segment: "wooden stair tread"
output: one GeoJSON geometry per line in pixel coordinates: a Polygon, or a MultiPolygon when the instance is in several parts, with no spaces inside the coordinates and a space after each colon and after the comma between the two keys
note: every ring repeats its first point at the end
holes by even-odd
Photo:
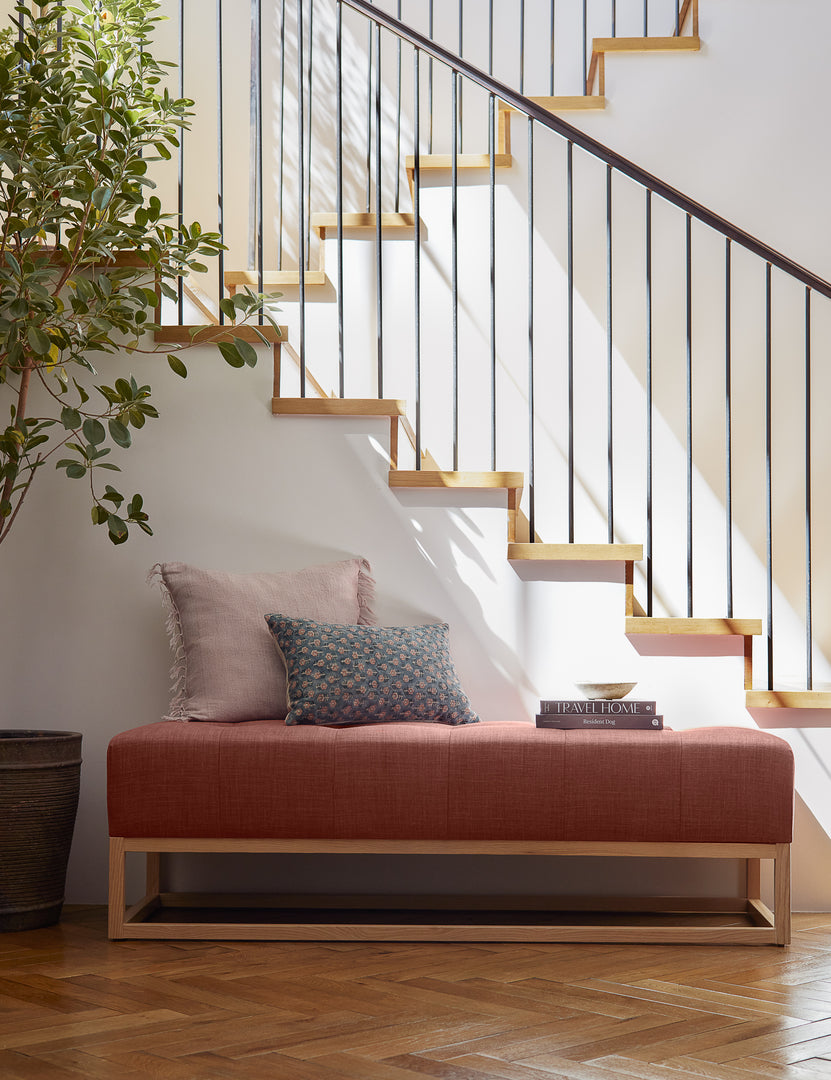
{"type": "MultiPolygon", "coordinates": [[[[419,155],[419,170],[445,170],[453,168],[454,154],[419,155]]],[[[458,169],[486,169],[490,167],[490,154],[456,154],[456,164],[458,169]]],[[[512,155],[507,153],[498,153],[494,155],[495,168],[511,168],[513,163],[512,155]]],[[[406,170],[411,173],[415,171],[415,155],[407,155],[406,160],[406,170]]]]}
{"type": "Polygon", "coordinates": [[[620,37],[598,38],[593,39],[592,46],[593,53],[624,52],[660,52],[683,51],[700,51],[701,44],[699,35],[684,36],[652,37],[620,37]]]}
{"type": "Polygon", "coordinates": [[[645,617],[629,616],[625,622],[625,633],[631,635],[662,635],[751,636],[762,635],[762,621],[758,619],[716,618],[687,618],[645,617]]]}
{"type": "Polygon", "coordinates": [[[786,690],[748,690],[746,694],[746,708],[793,709],[831,709],[831,691],[786,690]]]}
{"type": "Polygon", "coordinates": [[[286,342],[289,328],[282,326],[277,330],[271,325],[254,326],[250,325],[236,326],[229,324],[204,326],[174,325],[156,327],[154,333],[155,342],[176,344],[183,343],[210,343],[222,341],[230,341],[235,337],[256,345],[263,345],[261,335],[266,338],[269,344],[281,344],[286,342]]]}
{"type": "MultiPolygon", "coordinates": [[[[605,96],[599,95],[584,94],[580,95],[532,96],[528,99],[547,111],[554,113],[566,111],[602,110],[606,108],[607,100],[605,96]]],[[[500,101],[499,106],[501,111],[510,113],[518,111],[515,107],[500,101]]]]}
{"type": "Polygon", "coordinates": [[[600,561],[607,562],[619,562],[640,561],[644,558],[642,545],[632,544],[579,544],[515,543],[508,546],[508,560],[526,560],[562,562],[600,561]]]}
{"type": "MultiPolygon", "coordinates": [[[[381,213],[381,231],[415,235],[415,217],[413,213],[381,213]]],[[[344,230],[359,230],[376,231],[376,213],[343,213],[342,218],[342,226],[344,230]]],[[[324,240],[328,230],[336,234],[338,225],[338,215],[334,212],[321,212],[311,214],[311,226],[324,240]]],[[[427,232],[423,220],[421,224],[422,231],[427,232]]]]}
{"type": "MultiPolygon", "coordinates": [[[[263,287],[300,285],[300,274],[298,270],[264,270],[262,281],[263,287]]],[[[233,287],[247,285],[255,288],[259,287],[259,276],[257,270],[243,270],[239,271],[226,271],[224,275],[225,285],[233,287]]],[[[306,286],[323,286],[328,283],[325,270],[307,270],[304,275],[304,282],[306,286]]]]}
{"type": "Polygon", "coordinates": [[[274,397],[272,401],[272,413],[278,415],[389,416],[390,417],[401,416],[405,413],[406,402],[398,399],[379,399],[309,398],[296,398],[274,397]]]}
{"type": "MultiPolygon", "coordinates": [[[[111,257],[100,256],[95,262],[91,262],[91,256],[86,253],[83,257],[83,262],[79,270],[107,270],[119,267],[129,267],[148,268],[152,265],[147,256],[137,250],[115,250],[111,257]]],[[[54,265],[66,265],[67,260],[62,251],[57,251],[53,245],[40,245],[30,249],[28,253],[34,258],[42,258],[54,265]]],[[[12,255],[20,256],[20,249],[13,245],[8,248],[12,255]]]]}
{"type": "Polygon", "coordinates": [[[518,489],[524,486],[524,476],[523,472],[501,471],[437,471],[420,469],[422,470],[394,470],[389,472],[389,483],[391,487],[412,488],[491,489],[518,489]]]}

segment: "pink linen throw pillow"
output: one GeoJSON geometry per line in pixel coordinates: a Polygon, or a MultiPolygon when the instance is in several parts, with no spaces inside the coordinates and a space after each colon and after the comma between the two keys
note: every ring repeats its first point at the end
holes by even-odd
{"type": "Polygon", "coordinates": [[[284,719],[288,710],[285,671],[263,616],[276,610],[298,617],[329,623],[372,625],[376,622],[372,608],[375,587],[367,560],[357,558],[304,569],[275,573],[232,573],[200,569],[180,562],[159,563],[150,570],[148,582],[160,584],[168,611],[168,630],[175,659],[171,670],[173,697],[165,720],[238,722],[265,719],[284,719]]]}

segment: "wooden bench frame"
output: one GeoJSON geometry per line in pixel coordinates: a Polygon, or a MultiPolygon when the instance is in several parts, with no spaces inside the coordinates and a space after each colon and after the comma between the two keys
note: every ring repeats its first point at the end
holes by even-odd
{"type": "Polygon", "coordinates": [[[613,842],[499,841],[308,840],[143,838],[110,838],[109,937],[114,939],[448,941],[493,941],[742,944],[789,944],[791,933],[789,844],[638,843],[613,842]],[[641,898],[545,898],[546,910],[596,912],[597,924],[516,921],[516,925],[440,922],[431,923],[349,922],[191,922],[150,920],[159,909],[180,907],[280,907],[279,897],[219,896],[161,892],[161,854],[184,853],[252,853],[422,855],[520,855],[738,859],[746,861],[746,888],[744,897],[721,899],[663,897],[641,898]],[[146,896],[134,906],[125,907],[125,861],[128,852],[146,853],[146,896]],[[731,915],[730,925],[667,925],[666,916],[672,913],[731,915]],[[775,916],[760,899],[760,861],[773,860],[775,916]],[[658,917],[653,924],[615,925],[611,913],[648,912],[658,917]],[[736,925],[738,915],[745,919],[745,925],[736,925]]]}

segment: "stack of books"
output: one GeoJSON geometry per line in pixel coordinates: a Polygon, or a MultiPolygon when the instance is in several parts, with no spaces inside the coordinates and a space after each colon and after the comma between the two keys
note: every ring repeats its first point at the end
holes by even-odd
{"type": "Polygon", "coordinates": [[[663,716],[656,714],[656,701],[632,700],[583,699],[579,700],[561,699],[552,699],[540,701],[540,711],[536,717],[536,727],[542,728],[611,730],[624,729],[663,730],[663,716]]]}

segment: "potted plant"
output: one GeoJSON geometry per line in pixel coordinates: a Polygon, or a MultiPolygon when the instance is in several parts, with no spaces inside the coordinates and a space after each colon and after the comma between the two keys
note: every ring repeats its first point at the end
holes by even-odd
{"type": "MultiPolygon", "coordinates": [[[[159,348],[151,334],[162,296],[175,298],[178,279],[206,269],[203,259],[216,256],[222,247],[220,236],[165,214],[151,175],[154,161],[171,158],[188,123],[193,102],[172,97],[165,85],[170,66],[152,56],[152,33],[159,18],[156,0],[75,0],[71,8],[60,2],[20,3],[10,26],[0,32],[0,397],[6,424],[0,432],[0,545],[8,537],[39,474],[48,466],[62,471],[87,502],[92,519],[116,545],[126,541],[133,527],[152,533],[141,493],[124,494],[111,482],[120,470],[110,457],[113,448],[125,449],[159,417],[146,378],[134,375],[129,367],[162,350],[176,375],[188,374],[179,352],[191,345],[159,348]]],[[[44,813],[10,777],[34,777],[38,767],[20,750],[23,738],[53,756],[57,733],[5,731],[0,739],[0,787],[8,796],[2,828],[9,834],[19,830],[14,814],[44,819],[44,813]]],[[[229,324],[216,328],[217,345],[231,367],[256,364],[253,344],[233,335],[233,329],[262,311],[273,326],[264,298],[249,291],[219,302],[229,324]]],[[[22,860],[0,855],[0,930],[18,884],[10,882],[22,860]]],[[[57,919],[54,895],[40,901],[57,919]]],[[[66,766],[79,757],[79,746],[71,746],[66,766]]],[[[57,857],[65,870],[71,826],[64,851],[57,857]]]]}

